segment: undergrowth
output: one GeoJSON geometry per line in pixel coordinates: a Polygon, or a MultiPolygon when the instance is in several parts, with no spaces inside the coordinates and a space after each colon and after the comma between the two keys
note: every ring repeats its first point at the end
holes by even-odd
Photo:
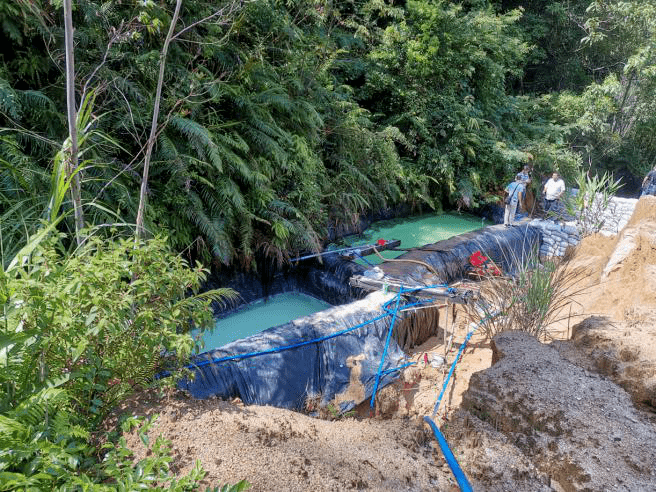
{"type": "MultiPolygon", "coordinates": [[[[133,238],[88,239],[72,254],[67,252],[53,226],[48,226],[33,237],[0,274],[0,490],[38,491],[43,490],[128,491],[145,489],[182,491],[197,490],[204,473],[199,463],[184,477],[171,472],[170,443],[159,437],[154,443],[144,442],[150,449],[148,456],[136,463],[124,440],[108,441],[99,449],[95,446],[101,423],[110,410],[134,390],[155,384],[154,376],[165,367],[171,372],[184,364],[195,343],[188,333],[191,326],[206,324],[211,318],[210,302],[232,295],[228,290],[197,294],[207,272],[198,265],[191,267],[169,250],[164,239],[157,238],[136,245],[133,238]]],[[[246,481],[219,490],[236,492],[247,488],[246,481]]],[[[141,423],[139,433],[144,436],[152,421],[141,423]]],[[[134,420],[128,420],[123,431],[140,424],[134,420]]],[[[174,378],[164,378],[158,384],[174,384],[174,378]]]]}

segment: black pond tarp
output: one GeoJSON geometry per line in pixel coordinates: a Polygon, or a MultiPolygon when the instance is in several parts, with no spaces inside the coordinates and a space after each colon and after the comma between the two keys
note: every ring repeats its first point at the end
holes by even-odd
{"type": "MultiPolygon", "coordinates": [[[[196,377],[191,381],[181,381],[178,386],[198,398],[220,397],[225,398],[239,397],[246,404],[270,405],[297,410],[303,410],[308,399],[319,395],[323,406],[351,386],[351,376],[359,374],[360,391],[348,393],[360,394],[358,398],[343,403],[340,410],[345,411],[372,396],[374,383],[383,352],[391,319],[390,315],[346,334],[317,343],[313,343],[283,351],[223,362],[211,362],[224,357],[263,352],[331,335],[342,330],[357,326],[384,314],[382,305],[393,298],[392,294],[375,292],[360,300],[326,310],[267,330],[195,357],[196,377]]],[[[524,224],[517,227],[492,226],[436,243],[403,255],[398,259],[411,258],[430,264],[441,276],[443,282],[452,282],[463,277],[469,265],[468,257],[478,249],[490,257],[508,273],[538,250],[541,238],[539,229],[524,224]]],[[[382,265],[385,273],[402,280],[409,285],[424,282],[428,268],[412,262],[393,262],[382,265]]],[[[329,282],[333,285],[335,272],[341,278],[361,271],[361,267],[332,255],[325,261],[331,271],[329,282]]],[[[392,337],[382,370],[392,369],[404,363],[404,353],[392,337]]],[[[307,278],[316,283],[314,290],[321,290],[321,271],[313,270],[307,278]]],[[[380,379],[381,388],[395,379],[399,373],[393,372],[380,379]]]]}
{"type": "Polygon", "coordinates": [[[416,262],[421,262],[433,268],[440,277],[437,281],[443,283],[451,283],[465,277],[470,266],[469,257],[476,251],[480,251],[491,259],[507,274],[513,275],[519,264],[525,264],[530,258],[537,259],[542,234],[539,229],[528,225],[527,221],[519,225],[507,228],[501,225],[487,227],[419,248],[400,256],[393,262],[385,263],[382,267],[385,274],[408,284],[432,282],[436,279],[430,279],[431,273],[428,268],[416,262]]]}
{"type": "Polygon", "coordinates": [[[365,272],[366,267],[344,259],[336,253],[329,253],[320,258],[316,258],[300,261],[294,261],[269,275],[265,282],[258,274],[250,272],[222,273],[214,272],[204,286],[205,291],[216,288],[230,288],[239,293],[239,300],[222,305],[214,304],[215,318],[221,319],[249,306],[252,302],[282,293],[300,292],[324,301],[332,305],[341,305],[364,297],[366,292],[349,285],[349,277],[365,272]]]}
{"type": "MultiPolygon", "coordinates": [[[[371,396],[391,320],[390,315],[342,335],[317,343],[313,343],[280,352],[264,354],[242,359],[219,362],[211,361],[236,354],[248,354],[266,351],[328,336],[340,331],[360,325],[385,314],[382,308],[383,303],[394,299],[393,295],[376,292],[361,300],[342,306],[338,306],[267,330],[195,357],[196,375],[193,381],[181,381],[178,386],[198,398],[218,397],[225,398],[239,397],[246,404],[270,405],[297,410],[304,410],[307,398],[319,396],[323,406],[349,387],[352,370],[360,375],[358,379],[363,386],[360,401],[346,401],[340,408],[345,411],[371,396]]],[[[402,364],[405,356],[398,344],[392,339],[387,350],[383,371],[397,367],[402,364]]],[[[397,375],[393,373],[381,377],[380,388],[390,383],[397,375]]],[[[395,308],[393,301],[389,309],[395,308]]]]}

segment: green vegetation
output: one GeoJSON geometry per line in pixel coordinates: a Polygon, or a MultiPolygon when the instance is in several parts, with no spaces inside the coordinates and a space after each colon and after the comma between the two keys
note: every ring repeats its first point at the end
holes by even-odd
{"type": "MultiPolygon", "coordinates": [[[[204,474],[199,463],[187,477],[176,477],[169,472],[170,457],[166,442],[160,438],[151,446],[152,455],[134,464],[124,441],[108,442],[98,449],[93,443],[103,419],[114,406],[134,390],[152,385],[154,376],[164,370],[175,371],[185,363],[195,341],[187,333],[192,325],[206,326],[211,319],[210,300],[220,301],[232,295],[232,291],[222,290],[193,295],[198,290],[206,272],[201,267],[189,268],[180,257],[172,254],[163,239],[156,238],[135,246],[133,239],[89,237],[72,255],[62,247],[61,238],[50,226],[41,230],[0,273],[0,438],[0,490],[135,490],[139,488],[165,488],[178,491],[195,490],[204,474]]],[[[164,378],[160,384],[174,384],[173,378],[164,378]]],[[[135,423],[130,421],[123,425],[127,431],[135,423]]],[[[145,436],[147,425],[139,431],[145,436]]]]}
{"type": "Polygon", "coordinates": [[[613,182],[609,174],[589,176],[585,171],[581,170],[576,178],[576,187],[578,191],[576,195],[567,195],[563,201],[568,214],[578,217],[577,222],[580,236],[584,237],[597,232],[601,230],[611,205],[611,199],[621,187],[620,179],[613,182]]]}
{"type": "Polygon", "coordinates": [[[548,339],[547,327],[553,322],[568,318],[571,313],[571,306],[577,296],[583,289],[579,286],[586,276],[585,269],[572,267],[569,261],[572,257],[568,255],[562,258],[553,258],[540,263],[537,249],[524,258],[516,258],[508,259],[517,269],[512,276],[486,276],[485,282],[481,284],[480,300],[467,308],[470,319],[481,328],[486,337],[491,338],[502,331],[517,330],[524,331],[540,339],[548,339]]]}
{"type": "MultiPolygon", "coordinates": [[[[357,221],[360,215],[391,207],[473,210],[499,201],[500,191],[525,162],[534,165],[533,193],[540,196],[540,178],[554,169],[582,190],[573,207],[591,212],[597,189],[613,190],[620,176],[629,191],[656,162],[655,71],[656,0],[627,1],[567,0],[429,0],[341,2],[294,0],[184,1],[0,0],[0,303],[2,307],[0,339],[0,489],[131,489],[147,486],[188,490],[202,473],[198,468],[187,478],[170,477],[165,443],[155,442],[151,458],[133,466],[119,440],[100,450],[91,440],[104,416],[133,389],[152,384],[156,372],[178,368],[193,346],[187,328],[209,317],[206,305],[213,296],[224,299],[228,291],[193,296],[206,274],[196,259],[220,268],[254,269],[268,262],[282,263],[297,252],[318,250],[330,229],[357,221]]],[[[545,291],[557,303],[558,270],[548,266],[520,277],[507,296],[531,300],[519,315],[538,335],[554,305],[544,305],[545,291]]],[[[584,229],[595,231],[600,225],[593,212],[584,229]]]]}
{"type": "MultiPolygon", "coordinates": [[[[202,0],[182,2],[177,20],[172,3],[78,1],[72,7],[75,49],[74,84],[77,112],[75,159],[66,118],[63,3],[39,0],[31,3],[2,1],[0,64],[0,210],[7,227],[3,241],[9,248],[22,234],[33,232],[43,214],[53,168],[63,166],[72,197],[78,192],[85,224],[136,222],[139,204],[146,202],[142,223],[148,234],[165,233],[176,251],[233,267],[253,268],[263,257],[281,262],[297,251],[319,249],[328,227],[356,220],[358,215],[401,204],[420,209],[469,209],[498,202],[499,190],[532,156],[536,177],[556,167],[570,184],[584,161],[592,162],[592,171],[632,173],[638,179],[653,163],[651,91],[653,65],[650,44],[653,2],[630,3],[540,1],[464,2],[412,0],[402,4],[375,1],[338,3],[272,0],[216,4],[202,0]],[[153,127],[152,156],[142,198],[136,192],[143,182],[142,166],[153,127]],[[163,75],[161,96],[156,98],[160,67],[163,75]],[[156,127],[150,123],[157,105],[156,127]]],[[[73,231],[78,218],[69,215],[59,229],[73,231]]],[[[59,204],[67,211],[76,203],[66,196],[59,204]]]]}

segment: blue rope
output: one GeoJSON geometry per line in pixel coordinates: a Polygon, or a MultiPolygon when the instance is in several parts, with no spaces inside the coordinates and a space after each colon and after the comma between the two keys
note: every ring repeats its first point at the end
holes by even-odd
{"type": "Polygon", "coordinates": [[[424,420],[429,424],[436,438],[444,456],[457,482],[459,487],[462,492],[472,492],[473,490],[468,480],[463,471],[449,447],[447,442],[437,426],[428,416],[424,416],[424,420]]]}
{"type": "MultiPolygon", "coordinates": [[[[279,352],[314,343],[316,343],[336,337],[362,327],[379,320],[394,313],[386,308],[390,303],[395,302],[393,298],[383,305],[383,310],[387,312],[385,314],[352,327],[326,336],[281,347],[278,347],[262,351],[223,357],[221,358],[203,360],[197,363],[188,364],[186,368],[201,367],[213,363],[217,363],[234,360],[250,358],[266,354],[279,352]]],[[[404,293],[412,292],[422,290],[426,288],[443,287],[447,285],[435,285],[435,286],[415,288],[411,289],[404,289],[404,293]]],[[[408,307],[429,302],[428,300],[423,300],[419,302],[407,305],[408,307]]]]}
{"type": "Polygon", "coordinates": [[[391,323],[388,332],[383,352],[376,376],[370,402],[370,407],[373,411],[375,404],[375,398],[379,384],[382,372],[382,368],[384,364],[387,351],[391,338],[399,307],[401,295],[404,291],[402,284],[396,297],[396,304],[391,323]]]}
{"type": "Polygon", "coordinates": [[[355,326],[332,334],[310,340],[299,342],[289,345],[280,347],[276,347],[262,351],[223,357],[214,359],[208,359],[195,363],[190,364],[185,367],[189,368],[199,367],[213,363],[218,363],[233,360],[251,358],[261,355],[279,352],[307,345],[324,341],[344,334],[350,332],[386,317],[390,314],[386,313],[384,314],[355,326]]]}
{"type": "MultiPolygon", "coordinates": [[[[432,288],[447,287],[447,284],[435,284],[437,285],[426,286],[414,288],[409,289],[403,288],[403,293],[405,294],[423,290],[432,288]]],[[[417,305],[428,303],[434,301],[434,299],[424,299],[410,304],[405,304],[401,307],[406,308],[411,307],[417,305]]],[[[393,314],[393,311],[389,310],[389,305],[395,302],[395,298],[393,298],[383,304],[382,309],[389,313],[389,314],[393,314]]]]}
{"type": "MultiPolygon", "coordinates": [[[[218,363],[234,360],[241,360],[267,354],[276,353],[328,340],[355,330],[386,317],[392,314],[392,320],[388,332],[384,349],[376,376],[370,405],[373,410],[376,396],[381,376],[391,373],[413,364],[409,363],[398,367],[382,371],[386,355],[391,339],[391,337],[399,309],[401,295],[419,291],[431,288],[448,287],[446,284],[437,284],[435,285],[406,289],[401,285],[400,289],[396,297],[391,299],[383,304],[382,308],[386,313],[352,327],[321,337],[284,346],[271,348],[263,351],[253,352],[217,358],[206,359],[195,363],[187,364],[187,368],[201,367],[209,364],[218,363]],[[394,310],[390,310],[389,306],[392,302],[396,302],[394,310]]],[[[454,368],[460,354],[460,351],[452,367],[435,409],[435,414],[454,368]]],[[[420,300],[417,302],[403,305],[403,309],[432,302],[432,300],[420,300]]],[[[473,333],[473,329],[468,335],[466,341],[461,347],[461,352],[467,340],[473,333]]],[[[456,289],[449,287],[446,292],[456,292],[456,289]]]]}
{"type": "Polygon", "coordinates": [[[474,329],[467,334],[464,342],[462,343],[448,374],[442,389],[439,396],[432,415],[434,418],[437,413],[440,404],[449,382],[450,378],[454,371],[457,363],[459,360],[460,356],[464,349],[468,341],[474,333],[474,329]]]}
{"type": "Polygon", "coordinates": [[[369,266],[375,266],[374,264],[369,261],[364,257],[360,255],[356,250],[352,251],[355,256],[356,256],[369,266]]]}

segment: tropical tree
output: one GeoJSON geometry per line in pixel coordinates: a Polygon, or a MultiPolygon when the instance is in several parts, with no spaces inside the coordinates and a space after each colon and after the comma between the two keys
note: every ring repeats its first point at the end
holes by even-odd
{"type": "Polygon", "coordinates": [[[367,76],[367,83],[359,93],[362,103],[377,114],[385,114],[385,122],[399,128],[411,144],[400,152],[404,158],[413,160],[421,173],[435,178],[431,191],[432,195],[453,205],[474,207],[485,193],[499,186],[499,177],[508,175],[529,156],[504,131],[504,123],[518,114],[505,91],[506,77],[518,75],[528,47],[513,34],[513,27],[520,15],[519,10],[498,16],[490,7],[468,9],[448,2],[409,1],[404,20],[388,25],[382,33],[380,46],[372,50],[368,58],[372,66],[367,76]],[[509,147],[518,151],[514,154],[500,150],[509,147]]]}

